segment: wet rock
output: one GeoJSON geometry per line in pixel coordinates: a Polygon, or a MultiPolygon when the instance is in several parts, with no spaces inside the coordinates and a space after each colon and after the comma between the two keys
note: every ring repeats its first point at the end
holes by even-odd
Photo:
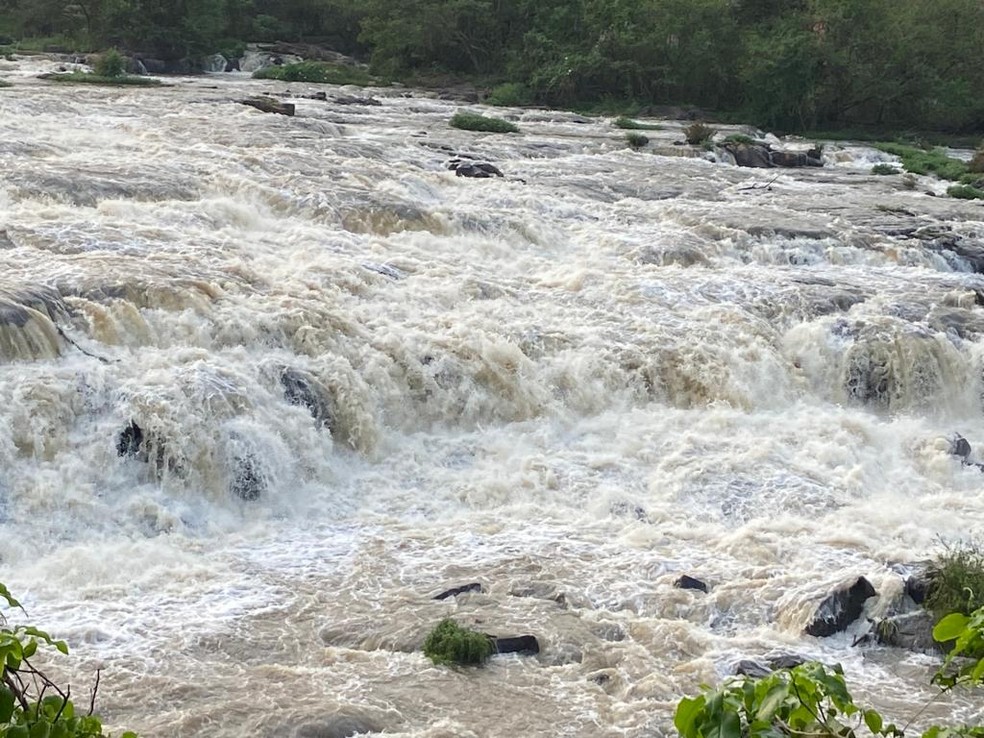
{"type": "Polygon", "coordinates": [[[773,165],[770,156],[769,148],[765,144],[743,143],[735,144],[724,144],[723,148],[733,156],[737,165],[741,167],[760,168],[771,168],[773,165]]]}
{"type": "Polygon", "coordinates": [[[495,649],[495,653],[501,654],[510,653],[517,653],[521,655],[537,655],[540,651],[540,647],[537,639],[531,635],[514,637],[501,637],[491,636],[495,649]]]}
{"type": "Polygon", "coordinates": [[[647,518],[646,510],[640,505],[633,504],[625,500],[619,500],[611,503],[609,507],[610,514],[616,517],[631,517],[640,521],[645,521],[647,518]]]}
{"type": "Polygon", "coordinates": [[[333,431],[335,426],[334,409],[329,390],[310,374],[290,368],[286,368],[281,371],[280,380],[285,398],[289,404],[306,407],[312,416],[319,425],[333,431]]]}
{"type": "Polygon", "coordinates": [[[743,659],[736,664],[733,671],[735,675],[746,676],[754,679],[758,679],[766,677],[772,673],[772,669],[765,665],[756,661],[743,659]]]}
{"type": "Polygon", "coordinates": [[[689,576],[690,575],[683,575],[674,582],[674,587],[682,589],[697,590],[706,593],[708,592],[708,587],[703,581],[689,576]]]}
{"type": "Polygon", "coordinates": [[[244,501],[257,501],[265,490],[266,484],[258,461],[251,455],[234,458],[234,470],[233,479],[230,486],[230,490],[233,495],[244,501]]]}
{"type": "Polygon", "coordinates": [[[269,97],[254,97],[239,101],[240,103],[255,108],[261,112],[278,114],[288,116],[295,116],[295,105],[292,103],[284,103],[269,97]]]}
{"type": "Polygon", "coordinates": [[[292,738],[349,738],[356,735],[381,732],[384,728],[375,721],[364,716],[338,715],[321,720],[308,722],[297,727],[292,734],[292,738]]]}
{"type": "Polygon", "coordinates": [[[240,71],[240,58],[228,59],[223,71],[226,72],[240,71]]]}
{"type": "Polygon", "coordinates": [[[344,96],[335,96],[330,100],[335,104],[342,105],[382,106],[382,102],[375,98],[371,97],[365,97],[342,95],[344,96]]]}
{"type": "Polygon", "coordinates": [[[967,461],[972,451],[971,447],[968,441],[959,434],[955,434],[953,439],[951,439],[948,451],[951,455],[959,457],[965,462],[967,461]]]}
{"type": "Polygon", "coordinates": [[[773,165],[777,167],[791,168],[808,167],[822,167],[823,163],[819,156],[811,156],[811,152],[800,152],[778,151],[774,150],[770,152],[770,159],[773,165]]]}
{"type": "Polygon", "coordinates": [[[137,458],[143,457],[146,461],[146,453],[144,449],[144,435],[140,426],[135,422],[131,420],[127,426],[118,434],[116,441],[116,448],[118,456],[122,457],[137,458]]]}
{"type": "Polygon", "coordinates": [[[849,587],[843,588],[834,592],[821,602],[814,615],[812,620],[803,631],[807,634],[818,637],[827,637],[844,630],[862,614],[866,600],[877,595],[873,586],[866,578],[860,577],[849,587]]]}
{"type": "Polygon", "coordinates": [[[481,178],[504,177],[503,173],[491,163],[477,161],[467,162],[456,159],[450,162],[448,168],[455,171],[456,176],[462,177],[481,178]]]}
{"type": "Polygon", "coordinates": [[[914,566],[910,573],[905,577],[904,590],[905,594],[908,595],[915,604],[921,605],[925,602],[929,595],[933,585],[933,581],[932,570],[929,562],[924,562],[914,566]]]}
{"type": "Polygon", "coordinates": [[[165,61],[156,58],[140,57],[136,57],[135,61],[140,63],[149,74],[164,74],[167,70],[167,65],[165,61]]]}
{"type": "Polygon", "coordinates": [[[774,670],[791,669],[806,663],[808,659],[802,656],[795,654],[783,654],[772,658],[768,662],[769,666],[774,670]]]}
{"type": "Polygon", "coordinates": [[[484,592],[481,583],[471,583],[446,590],[435,596],[431,599],[438,600],[443,600],[463,594],[474,592],[484,592]]]}
{"type": "Polygon", "coordinates": [[[941,650],[940,645],[933,638],[934,617],[926,610],[919,610],[914,612],[897,615],[880,620],[875,624],[874,629],[875,640],[880,644],[920,652],[932,652],[941,650]]]}
{"type": "Polygon", "coordinates": [[[126,61],[126,73],[130,75],[144,76],[148,74],[148,70],[144,63],[139,59],[130,57],[126,61]]]}

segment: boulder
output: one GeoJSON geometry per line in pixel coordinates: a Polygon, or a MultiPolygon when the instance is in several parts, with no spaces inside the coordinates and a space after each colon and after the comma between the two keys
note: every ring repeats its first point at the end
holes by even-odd
{"type": "Polygon", "coordinates": [[[733,671],[735,675],[745,676],[755,679],[763,678],[769,676],[773,670],[767,666],[757,661],[744,659],[736,664],[733,671]]]}
{"type": "Polygon", "coordinates": [[[258,500],[267,486],[258,461],[251,454],[234,458],[233,478],[230,487],[231,494],[245,501],[254,501],[258,500]]]}
{"type": "Polygon", "coordinates": [[[167,72],[167,63],[160,59],[143,57],[139,57],[134,60],[140,63],[149,74],[163,74],[167,72]]]}
{"type": "Polygon", "coordinates": [[[508,653],[517,653],[521,655],[537,655],[540,651],[540,647],[537,639],[531,635],[514,637],[504,637],[488,636],[492,639],[495,650],[495,653],[501,654],[508,653]]]}
{"type": "Polygon", "coordinates": [[[972,451],[971,447],[968,441],[959,434],[955,434],[953,439],[950,440],[950,445],[948,450],[951,455],[959,457],[966,463],[972,451]]]}
{"type": "Polygon", "coordinates": [[[228,60],[222,54],[214,54],[207,57],[203,60],[204,71],[212,73],[224,72],[228,64],[228,60]]]}
{"type": "Polygon", "coordinates": [[[804,630],[805,634],[819,637],[826,637],[844,630],[862,614],[865,602],[877,594],[874,588],[866,578],[860,577],[849,587],[842,588],[832,593],[820,603],[811,621],[804,630]]]}
{"type": "Polygon", "coordinates": [[[336,715],[324,719],[305,723],[297,727],[292,734],[292,738],[350,738],[357,735],[382,732],[383,727],[376,722],[366,717],[349,715],[336,715]]]}
{"type": "Polygon", "coordinates": [[[131,75],[144,76],[148,74],[148,70],[144,63],[140,59],[131,57],[126,60],[126,73],[131,75]]]}
{"type": "Polygon", "coordinates": [[[487,162],[453,160],[449,164],[449,168],[455,171],[456,176],[462,177],[481,178],[504,177],[503,173],[496,167],[492,164],[487,162]]]}
{"type": "Polygon", "coordinates": [[[477,592],[481,593],[483,590],[481,583],[471,583],[446,590],[435,596],[431,599],[438,600],[444,600],[462,594],[473,592],[477,592]]]}
{"type": "Polygon", "coordinates": [[[941,650],[940,645],[933,638],[934,619],[930,612],[921,609],[913,612],[897,615],[880,620],[874,625],[874,633],[876,641],[880,644],[920,652],[932,652],[941,650]]]}
{"type": "Polygon", "coordinates": [[[328,389],[313,376],[305,372],[290,368],[284,368],[280,375],[280,381],[284,396],[289,404],[306,407],[317,423],[330,431],[334,430],[335,425],[333,404],[328,389]]]}
{"type": "Polygon", "coordinates": [[[764,144],[750,143],[736,143],[734,144],[726,144],[723,146],[734,158],[737,165],[741,167],[762,168],[770,168],[774,166],[771,159],[769,147],[764,144]]]}
{"type": "Polygon", "coordinates": [[[116,448],[118,456],[132,458],[141,458],[146,461],[146,452],[144,448],[144,435],[142,429],[135,421],[131,420],[118,435],[116,441],[116,448]]]}
{"type": "Polygon", "coordinates": [[[332,102],[338,105],[353,105],[376,106],[381,106],[382,102],[375,98],[371,97],[363,97],[348,95],[341,95],[332,97],[332,102]]]}
{"type": "Polygon", "coordinates": [[[777,167],[822,167],[823,164],[819,157],[812,157],[809,152],[800,152],[778,151],[774,150],[770,152],[770,159],[773,165],[777,167]]]}
{"type": "Polygon", "coordinates": [[[916,605],[922,605],[928,597],[933,584],[932,570],[928,562],[916,565],[905,579],[904,591],[912,600],[916,605]]]}
{"type": "Polygon", "coordinates": [[[224,72],[240,71],[240,61],[239,57],[234,59],[229,59],[225,65],[224,72]]]}
{"type": "Polygon", "coordinates": [[[682,589],[697,590],[706,593],[708,592],[708,587],[703,581],[689,576],[690,575],[683,575],[674,582],[674,587],[682,589]]]}
{"type": "Polygon", "coordinates": [[[240,101],[242,104],[250,106],[266,113],[273,113],[288,116],[294,116],[295,112],[295,105],[291,103],[283,103],[272,98],[268,97],[254,97],[240,101]]]}

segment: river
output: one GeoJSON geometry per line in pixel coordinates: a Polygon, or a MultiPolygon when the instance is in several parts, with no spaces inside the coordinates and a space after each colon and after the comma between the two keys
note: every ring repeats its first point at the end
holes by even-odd
{"type": "MultiPolygon", "coordinates": [[[[944,243],[984,240],[984,207],[944,197],[938,181],[872,176],[871,164],[892,158],[860,145],[828,144],[823,169],[753,170],[680,154],[681,123],[669,121],[635,152],[609,120],[541,110],[500,110],[522,128],[517,135],[471,133],[447,127],[456,109],[484,110],[401,88],[370,90],[381,105],[343,105],[300,97],[326,87],[253,80],[234,74],[170,80],[164,88],[67,87],[35,79],[55,62],[22,58],[0,64],[12,87],[0,91],[0,578],[22,599],[32,621],[70,642],[72,655],[52,662],[82,696],[101,667],[98,707],[112,727],[154,736],[328,736],[342,721],[407,738],[670,736],[677,699],[729,674],[738,660],[792,652],[843,664],[856,693],[902,723],[929,696],[933,657],[851,645],[855,632],[818,640],[801,634],[820,598],[862,574],[881,593],[868,610],[884,610],[903,587],[893,565],[926,559],[953,542],[984,537],[984,476],[947,453],[953,432],[983,446],[984,278],[944,243]],[[445,615],[490,633],[538,636],[539,657],[499,656],[480,671],[433,667],[418,650],[427,631],[445,615]],[[237,102],[250,95],[291,89],[297,117],[263,114],[237,102]],[[496,163],[505,178],[458,178],[446,165],[458,153],[496,163]],[[435,602],[435,593],[473,581],[484,591],[435,602]],[[683,573],[708,582],[708,594],[673,587],[683,573]]],[[[925,714],[957,721],[980,716],[979,701],[959,694],[925,714]]]]}

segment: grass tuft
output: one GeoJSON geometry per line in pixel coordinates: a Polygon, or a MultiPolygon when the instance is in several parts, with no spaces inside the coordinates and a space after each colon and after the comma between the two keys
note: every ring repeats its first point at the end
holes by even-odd
{"type": "Polygon", "coordinates": [[[875,175],[881,175],[883,176],[900,174],[900,170],[888,163],[878,163],[871,168],[871,173],[875,175]]]}
{"type": "Polygon", "coordinates": [[[695,122],[688,126],[683,130],[687,144],[695,145],[699,145],[707,143],[715,133],[715,129],[700,122],[695,122]]]}
{"type": "Polygon", "coordinates": [[[299,63],[268,67],[254,72],[253,78],[295,82],[364,86],[376,84],[377,80],[364,69],[358,67],[311,61],[306,61],[299,63]]]}
{"type": "Polygon", "coordinates": [[[984,551],[978,543],[969,543],[948,548],[933,563],[929,572],[930,585],[925,603],[925,607],[932,611],[937,620],[953,612],[958,612],[967,615],[984,604],[984,551]]]}
{"type": "Polygon", "coordinates": [[[947,189],[947,193],[950,197],[969,200],[984,200],[984,190],[969,184],[953,185],[947,189]]]}
{"type": "Polygon", "coordinates": [[[633,132],[628,132],[625,137],[630,147],[634,149],[640,149],[645,147],[649,142],[649,138],[641,134],[633,132]]]}
{"type": "Polygon", "coordinates": [[[492,654],[494,650],[493,642],[490,637],[484,634],[464,628],[450,618],[445,618],[429,634],[424,642],[423,653],[437,665],[479,665],[485,662],[492,654]]]}
{"type": "Polygon", "coordinates": [[[613,121],[613,125],[618,128],[628,130],[661,130],[661,126],[656,124],[649,124],[640,122],[626,116],[619,116],[613,121]]]}
{"type": "Polygon", "coordinates": [[[503,133],[515,133],[519,132],[519,128],[512,123],[502,119],[484,116],[472,113],[459,112],[454,115],[450,122],[450,126],[456,128],[464,130],[503,133]]]}
{"type": "Polygon", "coordinates": [[[967,164],[959,160],[949,157],[939,149],[927,150],[914,146],[895,143],[877,143],[874,147],[880,150],[900,157],[905,170],[918,175],[934,174],[942,179],[957,180],[967,172],[967,164]]]}

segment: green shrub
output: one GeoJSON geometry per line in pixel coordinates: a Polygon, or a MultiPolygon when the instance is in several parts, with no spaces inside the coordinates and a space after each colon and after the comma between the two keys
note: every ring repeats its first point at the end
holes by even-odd
{"type": "Polygon", "coordinates": [[[958,199],[973,200],[980,199],[984,199],[984,189],[979,188],[969,184],[961,184],[952,186],[947,189],[947,194],[951,197],[958,199]]]}
{"type": "Polygon", "coordinates": [[[933,629],[933,639],[940,643],[953,643],[943,663],[932,680],[946,690],[958,684],[971,685],[984,685],[984,606],[968,614],[956,612],[948,615],[939,621],[933,629]]]}
{"type": "Polygon", "coordinates": [[[642,123],[626,116],[619,116],[613,121],[613,125],[620,129],[633,130],[661,130],[661,126],[654,124],[650,124],[642,123]]]}
{"type": "Polygon", "coordinates": [[[755,143],[755,139],[747,135],[734,133],[736,134],[730,134],[726,136],[723,142],[727,144],[739,144],[750,145],[755,143]]]}
{"type": "Polygon", "coordinates": [[[977,543],[966,543],[947,548],[933,562],[928,573],[929,584],[925,607],[933,612],[937,619],[955,612],[967,614],[984,604],[984,551],[977,543]]]}
{"type": "MultiPolygon", "coordinates": [[[[0,736],[7,738],[106,738],[100,718],[92,713],[92,704],[86,714],[76,713],[76,708],[70,698],[70,687],[63,689],[41,671],[32,661],[39,648],[49,647],[63,654],[69,653],[65,642],[52,639],[50,635],[32,626],[10,625],[5,617],[0,613],[0,736]]],[[[23,610],[20,604],[11,594],[5,585],[0,582],[0,602],[5,602],[7,607],[23,610]]],[[[136,734],[127,731],[119,738],[137,738],[136,734]]]]}
{"type": "Polygon", "coordinates": [[[895,175],[900,173],[900,170],[890,164],[884,163],[880,163],[873,166],[870,172],[875,175],[895,175]]]}
{"type": "Polygon", "coordinates": [[[977,149],[977,150],[967,166],[968,172],[977,174],[984,173],[984,143],[977,149]]]}
{"type": "Polygon", "coordinates": [[[714,129],[700,122],[695,122],[685,128],[684,131],[685,138],[687,143],[693,145],[699,145],[709,141],[716,131],[714,129]]]}
{"type": "Polygon", "coordinates": [[[489,94],[486,100],[487,103],[494,106],[511,107],[518,107],[529,105],[532,101],[532,94],[528,87],[522,83],[508,82],[495,86],[489,94]]]}
{"type": "Polygon", "coordinates": [[[625,135],[626,140],[631,148],[636,149],[642,148],[649,144],[649,140],[647,136],[638,133],[630,132],[625,135]]]}
{"type": "Polygon", "coordinates": [[[126,61],[122,55],[115,49],[111,49],[106,52],[98,56],[93,67],[94,73],[98,76],[108,78],[117,78],[123,76],[126,70],[126,61]]]}
{"type": "Polygon", "coordinates": [[[874,146],[883,151],[900,157],[905,170],[915,174],[924,175],[932,173],[943,179],[954,180],[959,180],[961,176],[967,172],[967,164],[961,161],[947,156],[943,151],[936,149],[928,151],[917,147],[904,144],[892,143],[879,143],[874,146]]]}
{"type": "Polygon", "coordinates": [[[514,133],[519,132],[518,127],[512,123],[502,119],[484,116],[472,113],[457,112],[452,118],[449,126],[464,130],[503,133],[514,133]]]}
{"type": "Polygon", "coordinates": [[[268,67],[254,72],[253,78],[260,79],[269,79],[292,82],[319,83],[325,84],[367,86],[373,84],[375,80],[365,69],[358,67],[333,64],[325,62],[307,61],[300,63],[268,67]]]}
{"type": "Polygon", "coordinates": [[[437,665],[481,665],[492,655],[494,648],[492,639],[487,635],[461,627],[453,619],[445,618],[430,633],[424,642],[423,653],[437,665]]]}
{"type": "Polygon", "coordinates": [[[90,84],[116,86],[158,86],[162,84],[160,80],[149,77],[125,75],[110,77],[76,71],[68,74],[56,73],[39,74],[39,78],[55,82],[73,84],[90,84]]]}

